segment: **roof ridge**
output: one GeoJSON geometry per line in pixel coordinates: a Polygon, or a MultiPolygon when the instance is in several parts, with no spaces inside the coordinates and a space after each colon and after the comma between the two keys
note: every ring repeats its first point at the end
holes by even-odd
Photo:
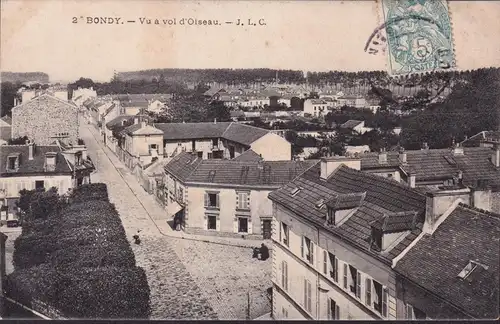
{"type": "Polygon", "coordinates": [[[346,169],[353,173],[359,173],[364,175],[362,176],[365,176],[375,180],[383,181],[389,184],[395,185],[403,189],[408,190],[425,198],[425,194],[421,193],[413,188],[410,187],[399,182],[382,177],[378,175],[360,171],[360,170],[355,169],[351,168],[346,165],[342,163],[333,173],[332,171],[332,175],[338,170],[342,167],[342,165],[346,167],[346,169]]]}
{"type": "Polygon", "coordinates": [[[492,217],[498,220],[500,220],[500,213],[498,213],[490,211],[463,203],[459,203],[458,206],[471,211],[488,216],[492,217]]]}

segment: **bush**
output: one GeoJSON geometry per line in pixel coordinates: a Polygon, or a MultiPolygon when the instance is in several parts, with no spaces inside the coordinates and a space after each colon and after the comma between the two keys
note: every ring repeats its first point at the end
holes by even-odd
{"type": "Polygon", "coordinates": [[[89,267],[95,268],[108,266],[132,268],[135,266],[135,257],[129,243],[125,241],[120,244],[115,243],[105,243],[97,245],[85,246],[74,246],[58,250],[52,253],[46,260],[54,266],[59,268],[72,267],[76,268],[89,267]]]}
{"type": "Polygon", "coordinates": [[[46,262],[48,256],[53,252],[57,250],[59,245],[57,241],[53,238],[36,233],[27,235],[22,235],[17,238],[14,243],[13,263],[16,271],[23,269],[30,268],[34,266],[40,265],[46,262]]]}
{"type": "Polygon", "coordinates": [[[93,200],[100,200],[109,201],[108,193],[106,184],[102,183],[94,183],[92,184],[86,184],[74,189],[71,195],[71,199],[72,203],[78,203],[93,200]]]}
{"type": "Polygon", "coordinates": [[[100,319],[115,319],[148,318],[150,313],[150,292],[146,275],[143,269],[138,267],[128,268],[102,267],[104,268],[72,268],[60,273],[58,279],[60,285],[66,288],[59,293],[58,298],[53,301],[53,305],[67,316],[71,318],[100,319]]]}

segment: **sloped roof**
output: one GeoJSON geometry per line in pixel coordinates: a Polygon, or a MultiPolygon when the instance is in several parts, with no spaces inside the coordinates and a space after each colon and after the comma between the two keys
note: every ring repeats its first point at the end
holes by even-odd
{"type": "Polygon", "coordinates": [[[307,161],[246,161],[224,160],[203,160],[192,154],[187,152],[182,152],[171,160],[165,167],[165,171],[171,174],[182,182],[193,183],[208,183],[224,185],[237,185],[274,187],[276,188],[292,180],[318,161],[311,160],[307,161]]]}
{"type": "Polygon", "coordinates": [[[236,161],[262,161],[263,159],[261,156],[254,151],[250,149],[249,149],[233,159],[231,160],[236,161]]]}
{"type": "Polygon", "coordinates": [[[470,147],[479,146],[482,141],[496,141],[500,142],[500,131],[483,131],[461,142],[462,147],[463,146],[470,147]]]}
{"type": "Polygon", "coordinates": [[[378,229],[385,233],[404,231],[409,230],[413,230],[416,226],[418,213],[413,211],[409,211],[405,212],[389,213],[371,223],[373,227],[378,229]]]}
{"type": "Polygon", "coordinates": [[[362,123],[364,121],[354,120],[348,120],[348,121],[341,125],[341,129],[342,128],[352,129],[362,123]]]}
{"type": "Polygon", "coordinates": [[[269,131],[261,128],[245,125],[240,123],[226,122],[220,122],[214,123],[207,122],[203,123],[161,123],[153,125],[164,132],[164,139],[172,140],[187,139],[185,140],[194,139],[223,138],[228,140],[246,145],[250,145],[255,141],[270,132],[269,131]]]}
{"type": "Polygon", "coordinates": [[[150,125],[145,125],[143,128],[140,122],[139,124],[135,124],[131,125],[124,129],[124,133],[131,135],[162,135],[163,131],[155,127],[150,125]]]}
{"type": "Polygon", "coordinates": [[[12,120],[10,116],[6,115],[4,116],[0,119],[0,120],[8,124],[8,125],[12,125],[12,120]]]}
{"type": "Polygon", "coordinates": [[[402,184],[371,174],[352,169],[344,165],[339,166],[326,181],[320,178],[320,163],[318,163],[293,181],[270,193],[269,198],[293,212],[300,217],[305,218],[314,223],[319,227],[350,241],[361,249],[388,263],[399,254],[421,233],[425,211],[426,199],[424,195],[402,184]],[[382,218],[387,214],[408,211],[417,211],[419,216],[419,222],[416,227],[405,239],[386,254],[379,254],[370,250],[371,222],[382,218]],[[322,199],[327,201],[340,195],[353,193],[367,194],[353,214],[339,227],[325,225],[327,212],[326,206],[319,209],[315,206],[316,202],[322,199]],[[303,188],[296,195],[291,195],[292,190],[298,187],[303,188]]]}
{"type": "Polygon", "coordinates": [[[21,109],[28,103],[39,100],[43,98],[49,98],[49,100],[56,101],[63,103],[75,109],[77,109],[77,107],[74,103],[67,100],[64,100],[54,96],[54,95],[47,93],[43,93],[39,95],[32,98],[32,99],[22,103],[12,108],[12,110],[17,110],[21,109]]]}
{"type": "MultiPolygon", "coordinates": [[[[403,168],[410,171],[415,176],[417,181],[426,180],[434,180],[450,178],[456,175],[459,169],[463,172],[463,180],[465,185],[475,186],[475,180],[489,180],[489,185],[496,187],[500,186],[500,169],[496,169],[491,161],[492,148],[486,147],[464,147],[464,155],[454,155],[452,149],[441,149],[413,150],[405,151],[407,158],[407,163],[403,168]]],[[[387,163],[382,165],[378,162],[378,153],[374,152],[370,153],[360,154],[362,170],[372,169],[380,167],[392,167],[396,168],[400,166],[399,152],[387,152],[387,163]]]]}
{"type": "Polygon", "coordinates": [[[28,174],[33,173],[70,173],[71,170],[66,160],[62,154],[58,145],[42,146],[35,145],[34,147],[33,160],[29,160],[29,149],[28,145],[4,145],[0,147],[0,175],[5,176],[9,175],[16,176],[30,175],[28,174]],[[57,154],[56,161],[56,167],[54,172],[47,172],[44,170],[45,162],[45,153],[53,152],[57,154]],[[7,171],[7,158],[12,155],[18,155],[20,158],[19,168],[17,172],[13,172],[7,171]]]}
{"type": "Polygon", "coordinates": [[[475,318],[481,319],[490,318],[498,318],[499,312],[499,270],[500,259],[499,255],[500,237],[500,215],[479,210],[460,203],[432,235],[426,235],[416,243],[396,265],[395,270],[407,278],[451,303],[457,306],[475,318]],[[487,266],[487,270],[480,265],[464,280],[457,276],[471,260],[487,266]]]}

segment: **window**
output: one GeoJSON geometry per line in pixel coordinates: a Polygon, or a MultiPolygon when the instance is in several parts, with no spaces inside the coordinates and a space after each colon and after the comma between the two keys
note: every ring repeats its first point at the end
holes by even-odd
{"type": "Polygon", "coordinates": [[[356,268],[350,265],[349,266],[349,270],[350,276],[348,276],[349,284],[349,288],[350,292],[354,294],[356,297],[360,298],[361,292],[361,275],[357,270],[356,268]]]}
{"type": "Polygon", "coordinates": [[[409,320],[418,319],[426,319],[428,318],[426,313],[413,306],[409,304],[406,304],[406,319],[411,319],[409,320]]]}
{"type": "Polygon", "coordinates": [[[219,146],[218,145],[218,138],[214,138],[216,139],[212,139],[212,145],[215,147],[219,146]]]}
{"type": "Polygon", "coordinates": [[[248,192],[237,192],[236,203],[237,209],[245,210],[249,210],[250,208],[250,193],[248,192]]]}
{"type": "Polygon", "coordinates": [[[182,204],[184,196],[183,188],[181,187],[177,188],[179,189],[178,192],[178,199],[182,204]]]}
{"type": "Polygon", "coordinates": [[[149,146],[151,150],[156,150],[157,148],[157,144],[150,144],[149,146]]]}
{"type": "Polygon", "coordinates": [[[327,315],[328,319],[333,320],[339,320],[340,318],[340,314],[339,307],[333,299],[329,298],[328,297],[328,302],[327,315]]]}
{"type": "Polygon", "coordinates": [[[286,310],[283,306],[282,309],[282,318],[286,319],[287,317],[288,319],[288,313],[287,308],[286,310]]]}
{"type": "Polygon", "coordinates": [[[194,140],[192,140],[192,150],[193,152],[196,151],[196,141],[194,140]]]}
{"type": "Polygon", "coordinates": [[[238,233],[248,233],[248,218],[246,217],[238,217],[238,233]]]}
{"type": "Polygon", "coordinates": [[[11,170],[15,170],[17,165],[17,157],[13,156],[15,157],[8,157],[8,169],[11,170]]]}
{"type": "Polygon", "coordinates": [[[328,269],[328,262],[327,260],[328,258],[327,253],[328,255],[327,251],[323,251],[323,272],[326,276],[328,269]]]}
{"type": "Polygon", "coordinates": [[[335,223],[335,210],[333,208],[329,207],[327,209],[327,219],[328,223],[334,225],[335,223]]]}
{"type": "Polygon", "coordinates": [[[374,300],[373,303],[374,309],[382,315],[382,316],[387,317],[387,309],[388,293],[387,289],[382,286],[383,285],[374,280],[372,280],[374,293],[373,296],[374,300]]]}
{"type": "Polygon", "coordinates": [[[203,153],[204,152],[200,151],[198,152],[197,153],[197,157],[199,158],[203,158],[203,153]]]}
{"type": "Polygon", "coordinates": [[[205,207],[219,208],[219,194],[217,193],[206,193],[205,196],[205,207]]]}
{"type": "Polygon", "coordinates": [[[208,154],[207,152],[207,158],[209,159],[213,159],[213,153],[209,152],[208,154]]]}
{"type": "Polygon", "coordinates": [[[365,284],[365,291],[366,289],[365,298],[365,304],[371,307],[371,294],[372,296],[371,287],[371,280],[367,278],[366,277],[365,284]]]}
{"type": "Polygon", "coordinates": [[[303,259],[304,257],[308,260],[310,264],[314,264],[314,245],[310,239],[306,237],[303,237],[302,240],[302,248],[301,246],[302,254],[303,259]]]}
{"type": "Polygon", "coordinates": [[[311,295],[311,282],[306,279],[304,279],[304,305],[305,309],[309,312],[311,312],[312,308],[311,295]]]}
{"type": "Polygon", "coordinates": [[[288,225],[284,224],[286,223],[281,222],[280,236],[280,240],[284,245],[289,246],[289,230],[288,225]]]}
{"type": "Polygon", "coordinates": [[[333,254],[329,253],[330,269],[330,278],[331,278],[336,282],[338,282],[338,259],[333,254]]]}
{"type": "Polygon", "coordinates": [[[288,291],[288,268],[287,263],[286,261],[282,261],[282,268],[281,266],[282,274],[282,288],[286,291],[288,291]]]}
{"type": "Polygon", "coordinates": [[[216,230],[217,228],[217,217],[213,215],[211,216],[207,216],[207,229],[210,230],[216,230]]]}
{"type": "Polygon", "coordinates": [[[75,155],[75,163],[77,166],[82,164],[82,154],[81,152],[77,152],[75,155]]]}
{"type": "Polygon", "coordinates": [[[44,181],[42,180],[38,180],[36,181],[35,182],[35,189],[43,189],[44,187],[44,181]]]}

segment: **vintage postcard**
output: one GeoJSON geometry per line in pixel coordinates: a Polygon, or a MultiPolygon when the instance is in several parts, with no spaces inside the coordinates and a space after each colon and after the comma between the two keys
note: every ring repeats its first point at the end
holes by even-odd
{"type": "Polygon", "coordinates": [[[500,157],[500,1],[404,0],[291,1],[91,0],[0,0],[0,319],[287,320],[447,320],[494,319],[499,317],[500,157]]]}

